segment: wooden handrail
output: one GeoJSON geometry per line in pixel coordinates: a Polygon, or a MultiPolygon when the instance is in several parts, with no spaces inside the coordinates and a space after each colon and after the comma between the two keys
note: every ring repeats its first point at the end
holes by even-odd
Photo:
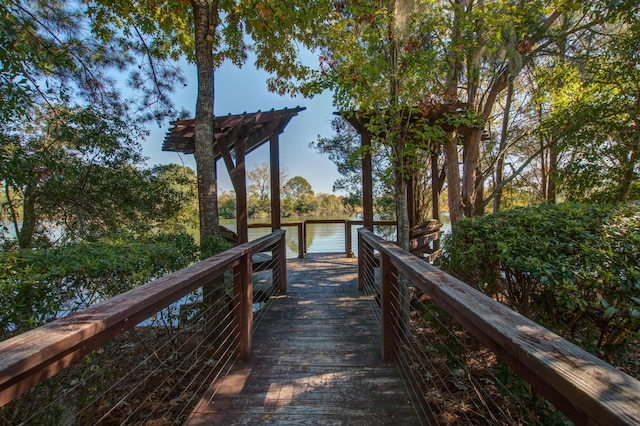
{"type": "MultiPolygon", "coordinates": [[[[0,342],[0,407],[71,364],[78,359],[103,345],[194,290],[209,283],[233,266],[244,270],[242,288],[235,288],[245,296],[238,301],[240,305],[234,312],[251,312],[251,301],[246,300],[251,293],[251,255],[278,245],[284,245],[284,231],[278,230],[266,236],[241,245],[114,297],[96,305],[4,341],[0,342]]],[[[242,340],[248,340],[248,344],[241,342],[241,358],[250,353],[250,322],[245,318],[236,318],[244,327],[242,340]]],[[[281,259],[276,259],[281,269],[284,262],[283,250],[277,248],[273,250],[281,259]]]]}
{"type": "MultiPolygon", "coordinates": [[[[298,230],[298,258],[304,258],[304,238],[303,221],[298,221],[294,222],[281,222],[280,227],[291,227],[295,226],[298,230]]],[[[255,223],[251,224],[247,224],[248,228],[271,228],[273,224],[269,223],[255,223]]]]}
{"type": "MultiPolygon", "coordinates": [[[[391,265],[412,284],[424,292],[468,331],[491,349],[506,363],[576,424],[600,424],[605,425],[640,424],[640,382],[527,318],[517,313],[459,280],[434,267],[365,229],[359,229],[359,244],[380,251],[383,280],[393,279],[394,274],[385,274],[391,265]]],[[[397,350],[398,336],[387,332],[395,327],[392,323],[383,325],[383,353],[386,358],[392,359],[397,350]]],[[[361,256],[359,262],[359,278],[371,275],[362,271],[374,265],[366,265],[361,256]]],[[[397,323],[397,319],[383,313],[383,317],[397,323]]],[[[398,305],[387,308],[397,313],[399,309],[398,305]]],[[[387,306],[390,302],[385,301],[383,293],[382,306],[387,306]]],[[[383,291],[387,287],[383,281],[383,291]]]]}
{"type": "MultiPolygon", "coordinates": [[[[307,251],[306,244],[307,224],[345,224],[345,252],[348,258],[352,258],[353,256],[352,246],[351,227],[355,225],[364,225],[364,220],[340,219],[307,219],[303,221],[289,222],[281,222],[281,227],[294,226],[298,227],[298,258],[302,259],[307,251]]],[[[395,226],[398,222],[394,220],[377,220],[372,223],[376,226],[395,226]]],[[[248,228],[269,228],[273,225],[270,223],[254,223],[248,225],[248,228]]]]}

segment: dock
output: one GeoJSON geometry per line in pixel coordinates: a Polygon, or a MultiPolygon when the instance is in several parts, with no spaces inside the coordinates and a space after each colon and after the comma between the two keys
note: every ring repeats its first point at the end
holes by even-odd
{"type": "Polygon", "coordinates": [[[321,425],[420,425],[422,421],[410,396],[407,384],[393,365],[382,360],[380,326],[372,308],[374,298],[359,293],[357,282],[357,260],[345,258],[343,254],[309,254],[303,259],[291,259],[287,261],[288,294],[279,296],[270,301],[268,309],[257,323],[254,333],[252,358],[250,362],[236,364],[228,375],[213,382],[186,422],[190,425],[310,424],[321,425]]]}

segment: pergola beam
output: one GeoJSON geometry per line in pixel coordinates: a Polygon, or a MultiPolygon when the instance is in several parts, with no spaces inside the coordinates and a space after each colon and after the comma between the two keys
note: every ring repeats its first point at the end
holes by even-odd
{"type": "MultiPolygon", "coordinates": [[[[245,161],[246,155],[269,141],[270,145],[271,210],[272,229],[281,229],[279,137],[292,118],[305,109],[304,107],[297,107],[292,109],[272,110],[264,112],[248,113],[215,117],[215,139],[212,144],[212,148],[216,161],[222,157],[229,174],[236,193],[237,223],[237,233],[241,243],[248,240],[248,225],[246,167],[245,161]]],[[[171,123],[172,127],[165,138],[163,145],[163,151],[174,151],[190,154],[195,153],[195,120],[178,120],[171,123]]]]}

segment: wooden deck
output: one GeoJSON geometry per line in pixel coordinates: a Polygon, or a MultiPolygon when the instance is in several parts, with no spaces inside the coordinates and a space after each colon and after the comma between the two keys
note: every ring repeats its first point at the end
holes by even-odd
{"type": "Polygon", "coordinates": [[[308,254],[306,259],[288,260],[288,293],[274,301],[257,326],[254,335],[252,360],[248,363],[238,363],[229,375],[213,383],[186,423],[190,425],[220,424],[229,425],[277,424],[350,425],[419,425],[421,421],[411,401],[405,384],[395,368],[381,360],[380,329],[371,309],[371,298],[360,294],[357,289],[356,259],[346,259],[344,254],[308,254]]]}

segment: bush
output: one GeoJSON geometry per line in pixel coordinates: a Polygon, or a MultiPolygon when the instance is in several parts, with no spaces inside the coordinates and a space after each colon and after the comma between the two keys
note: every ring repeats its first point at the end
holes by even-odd
{"type": "Polygon", "coordinates": [[[443,240],[443,254],[438,261],[441,268],[514,309],[565,336],[580,340],[585,347],[611,349],[637,336],[640,323],[640,203],[615,206],[564,203],[563,204],[514,209],[478,218],[461,220],[443,240]]]}
{"type": "Polygon", "coordinates": [[[4,339],[84,308],[167,274],[185,267],[198,260],[198,247],[191,236],[184,234],[170,234],[135,240],[124,238],[115,238],[93,242],[86,242],[45,249],[21,250],[0,252],[0,313],[0,338],[4,339]]]}

